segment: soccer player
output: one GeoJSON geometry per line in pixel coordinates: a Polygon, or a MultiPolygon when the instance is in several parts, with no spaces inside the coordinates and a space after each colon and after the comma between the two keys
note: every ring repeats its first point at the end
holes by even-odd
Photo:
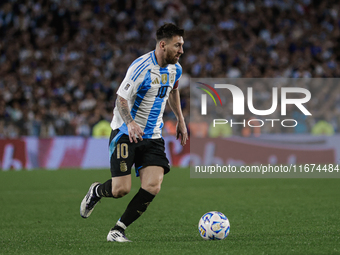
{"type": "Polygon", "coordinates": [[[161,134],[163,123],[162,119],[167,100],[177,119],[176,139],[180,139],[182,147],[186,144],[188,137],[187,131],[181,108],[178,87],[178,82],[182,73],[182,69],[178,61],[183,52],[183,38],[184,30],[171,23],[166,23],[156,31],[157,42],[156,49],[140,57],[133,62],[128,69],[126,75],[117,92],[117,99],[111,126],[112,130],[109,144],[111,179],[102,184],[98,182],[93,183],[81,203],[80,213],[83,218],[89,217],[98,201],[103,197],[120,198],[128,194],[131,188],[131,166],[135,165],[136,176],[140,177],[141,185],[140,189],[130,202],[125,211],[115,225],[109,232],[107,236],[107,241],[129,242],[124,232],[127,227],[142,215],[160,190],[164,174],[170,172],[170,165],[165,153],[164,141],[161,134]]]}

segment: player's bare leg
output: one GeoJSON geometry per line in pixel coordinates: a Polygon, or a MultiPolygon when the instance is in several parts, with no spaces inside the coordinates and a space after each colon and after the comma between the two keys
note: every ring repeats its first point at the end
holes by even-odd
{"type": "Polygon", "coordinates": [[[130,192],[131,188],[131,175],[124,175],[126,176],[121,176],[113,177],[112,180],[112,190],[111,190],[113,197],[118,198],[120,198],[126,195],[130,192]]]}
{"type": "Polygon", "coordinates": [[[158,194],[160,190],[164,175],[164,171],[163,167],[155,166],[148,166],[141,170],[140,173],[141,187],[145,190],[154,195],[158,194]]]}

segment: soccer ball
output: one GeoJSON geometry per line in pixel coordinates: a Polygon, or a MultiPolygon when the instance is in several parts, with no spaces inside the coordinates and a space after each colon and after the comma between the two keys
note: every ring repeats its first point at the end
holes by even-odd
{"type": "Polygon", "coordinates": [[[230,224],[228,219],[223,213],[215,211],[211,211],[203,215],[200,220],[198,226],[199,232],[202,238],[206,240],[221,240],[227,237],[230,231],[230,224]]]}

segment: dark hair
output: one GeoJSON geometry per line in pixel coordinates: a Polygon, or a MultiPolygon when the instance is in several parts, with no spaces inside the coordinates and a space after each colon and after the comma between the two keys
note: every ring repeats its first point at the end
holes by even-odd
{"type": "Polygon", "coordinates": [[[183,36],[184,34],[184,29],[181,29],[175,25],[171,23],[166,23],[163,25],[157,30],[156,35],[157,41],[159,41],[162,39],[170,39],[174,36],[183,36]]]}

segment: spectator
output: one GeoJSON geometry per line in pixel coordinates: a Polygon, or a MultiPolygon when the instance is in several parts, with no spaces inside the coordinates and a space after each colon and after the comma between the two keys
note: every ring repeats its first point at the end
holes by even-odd
{"type": "Polygon", "coordinates": [[[313,126],[312,131],[312,135],[333,135],[334,133],[334,129],[332,125],[328,122],[324,120],[320,120],[313,126]]]}
{"type": "Polygon", "coordinates": [[[92,136],[96,138],[109,138],[111,133],[112,128],[111,130],[110,122],[109,122],[105,120],[102,120],[95,124],[92,130],[92,136]]]}
{"type": "Polygon", "coordinates": [[[223,137],[221,138],[226,138],[232,136],[232,129],[229,124],[230,123],[215,125],[215,127],[213,127],[213,122],[212,122],[209,127],[209,137],[214,138],[223,137]]]}

